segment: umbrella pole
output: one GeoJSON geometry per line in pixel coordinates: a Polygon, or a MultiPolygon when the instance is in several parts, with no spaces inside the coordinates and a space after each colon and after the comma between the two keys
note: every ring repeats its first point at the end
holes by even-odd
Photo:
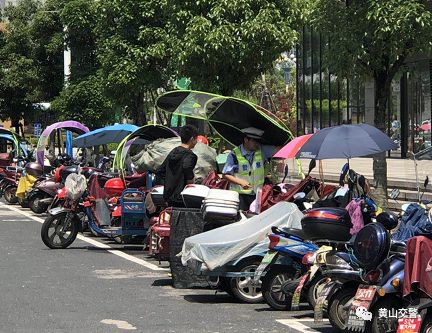
{"type": "Polygon", "coordinates": [[[420,188],[418,179],[418,175],[417,162],[415,156],[415,154],[413,154],[413,158],[415,166],[416,183],[418,195],[418,201],[420,204],[420,188]]]}

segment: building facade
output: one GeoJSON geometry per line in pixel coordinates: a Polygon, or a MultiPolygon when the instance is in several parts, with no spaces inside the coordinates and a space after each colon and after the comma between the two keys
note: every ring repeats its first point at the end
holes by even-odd
{"type": "MultiPolygon", "coordinates": [[[[297,134],[301,135],[315,132],[322,128],[341,124],[374,123],[374,85],[373,81],[366,82],[358,78],[340,78],[324,65],[324,56],[330,41],[321,34],[304,28],[301,34],[300,43],[296,50],[297,112],[297,134]]],[[[400,145],[399,151],[392,151],[391,155],[397,157],[406,157],[410,151],[416,152],[431,145],[432,137],[431,125],[432,113],[432,57],[428,55],[419,55],[406,61],[402,69],[393,80],[386,118],[388,135],[400,145]]]]}
{"type": "Polygon", "coordinates": [[[9,5],[17,5],[17,4],[19,0],[0,0],[0,9],[2,9],[9,5]]]}

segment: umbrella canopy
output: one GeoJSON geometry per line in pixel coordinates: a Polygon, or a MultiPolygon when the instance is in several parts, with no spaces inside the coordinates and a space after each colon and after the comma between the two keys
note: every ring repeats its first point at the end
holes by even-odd
{"type": "MultiPolygon", "coordinates": [[[[16,138],[14,135],[10,134],[8,134],[5,132],[0,131],[0,141],[4,140],[12,142],[15,150],[16,148],[16,138]]],[[[28,152],[26,144],[21,141],[20,143],[19,141],[20,151],[23,155],[25,158],[28,154],[28,152]]]]}
{"type": "Polygon", "coordinates": [[[138,129],[138,126],[130,124],[114,124],[116,125],[109,126],[92,131],[84,134],[78,137],[73,140],[73,145],[76,147],[83,148],[107,144],[112,143],[119,143],[128,135],[138,129]]]}
{"type": "MultiPolygon", "coordinates": [[[[20,141],[22,141],[20,137],[11,131],[7,129],[3,128],[0,128],[0,135],[3,135],[11,137],[15,148],[17,148],[19,145],[20,147],[20,141]]],[[[16,153],[19,157],[21,155],[22,151],[21,149],[16,149],[16,153]]]]}
{"type": "Polygon", "coordinates": [[[165,111],[186,116],[205,120],[220,136],[233,145],[240,145],[243,141],[243,135],[242,130],[249,127],[254,127],[263,130],[262,141],[264,143],[279,146],[283,145],[293,137],[288,128],[277,117],[261,107],[240,99],[196,91],[186,90],[169,92],[159,97],[156,103],[158,107],[165,111]]]}
{"type": "Polygon", "coordinates": [[[65,121],[61,122],[58,122],[51,125],[46,128],[42,133],[38,141],[37,147],[37,151],[36,160],[39,164],[44,165],[45,146],[48,142],[49,137],[52,132],[58,129],[63,129],[68,130],[74,133],[81,134],[89,132],[89,129],[83,124],[76,121],[65,121]]]}
{"type": "Polygon", "coordinates": [[[139,128],[135,131],[127,136],[120,142],[115,155],[113,163],[113,169],[123,170],[126,156],[132,144],[145,144],[155,140],[160,139],[169,138],[178,136],[178,134],[173,130],[169,128],[162,125],[154,124],[150,124],[139,128]]]}
{"type": "Polygon", "coordinates": [[[398,148],[398,145],[391,140],[388,136],[378,129],[372,126],[365,124],[359,124],[357,125],[343,125],[326,128],[320,130],[314,134],[309,139],[300,149],[296,154],[296,158],[311,158],[319,160],[326,159],[332,159],[345,158],[347,159],[375,154],[398,148]]]}
{"type": "Polygon", "coordinates": [[[300,149],[309,139],[312,135],[313,134],[306,134],[308,135],[303,135],[299,137],[295,138],[279,150],[273,157],[276,158],[282,158],[286,159],[291,158],[295,158],[295,157],[297,153],[300,149]]]}
{"type": "Polygon", "coordinates": [[[426,124],[422,124],[419,128],[420,130],[425,131],[431,131],[431,123],[424,123],[426,124]]]}

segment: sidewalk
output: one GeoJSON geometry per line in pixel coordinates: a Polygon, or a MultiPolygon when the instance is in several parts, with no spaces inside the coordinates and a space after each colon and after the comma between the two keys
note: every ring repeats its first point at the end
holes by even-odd
{"type": "MultiPolygon", "coordinates": [[[[391,159],[387,158],[387,171],[389,183],[398,182],[407,182],[411,183],[416,181],[415,168],[414,161],[410,159],[391,159]]],[[[363,175],[371,181],[372,184],[373,180],[373,158],[355,158],[350,160],[350,168],[363,175]]],[[[325,178],[329,176],[335,176],[339,177],[339,175],[343,166],[348,160],[337,159],[332,160],[322,160],[324,175],[325,178]]],[[[422,185],[426,175],[432,176],[432,161],[417,161],[418,165],[417,167],[419,181],[422,185]]],[[[309,163],[310,160],[301,160],[305,174],[307,172],[309,163]]],[[[317,160],[317,167],[312,171],[312,175],[318,176],[318,167],[319,163],[317,160]]]]}

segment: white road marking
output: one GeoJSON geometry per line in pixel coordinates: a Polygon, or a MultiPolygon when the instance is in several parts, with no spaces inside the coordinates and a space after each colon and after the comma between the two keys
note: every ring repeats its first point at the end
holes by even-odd
{"type": "MultiPolygon", "coordinates": [[[[315,320],[312,318],[301,318],[299,319],[280,319],[275,321],[279,322],[279,323],[301,332],[318,333],[320,332],[313,329],[308,326],[301,323],[302,322],[312,322],[315,320]]],[[[323,323],[327,324],[329,320],[325,319],[324,318],[323,323]]]]}
{"type": "Polygon", "coordinates": [[[101,321],[101,323],[111,325],[116,325],[119,329],[128,330],[136,330],[136,327],[133,326],[127,322],[126,321],[109,319],[105,319],[101,321]]]}
{"type": "MultiPolygon", "coordinates": [[[[113,254],[127,260],[155,271],[168,271],[168,269],[157,266],[142,259],[137,258],[131,255],[125,253],[119,250],[113,249],[108,245],[87,237],[81,234],[77,234],[77,238],[94,246],[100,248],[105,249],[112,254],[113,254]]],[[[40,223],[44,223],[44,219],[35,216],[18,208],[11,206],[5,204],[0,202],[0,206],[16,212],[31,219],[40,223]]]]}

